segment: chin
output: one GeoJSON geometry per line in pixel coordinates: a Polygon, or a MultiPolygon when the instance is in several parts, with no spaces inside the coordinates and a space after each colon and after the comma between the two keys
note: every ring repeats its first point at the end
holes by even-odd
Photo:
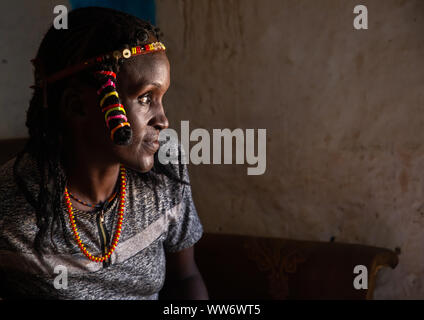
{"type": "Polygon", "coordinates": [[[143,157],[139,162],[128,164],[123,164],[130,168],[138,172],[142,173],[146,173],[150,171],[153,167],[154,163],[154,157],[152,156],[148,156],[150,157],[143,157]]]}
{"type": "Polygon", "coordinates": [[[158,150],[157,149],[149,148],[142,143],[137,143],[133,142],[131,146],[125,148],[125,152],[117,155],[123,165],[131,169],[140,173],[147,173],[153,168],[155,160],[154,161],[154,156],[158,150]]]}

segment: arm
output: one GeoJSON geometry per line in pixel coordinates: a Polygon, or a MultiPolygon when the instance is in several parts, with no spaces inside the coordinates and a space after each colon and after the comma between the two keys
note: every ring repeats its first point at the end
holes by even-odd
{"type": "Polygon", "coordinates": [[[160,293],[160,299],[198,300],[205,300],[209,299],[207,290],[202,277],[198,269],[194,259],[194,246],[174,253],[166,253],[166,277],[164,286],[160,293]]]}

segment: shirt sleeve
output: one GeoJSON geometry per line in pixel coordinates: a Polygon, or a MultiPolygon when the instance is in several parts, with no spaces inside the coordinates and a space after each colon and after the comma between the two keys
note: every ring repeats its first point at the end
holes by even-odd
{"type": "MultiPolygon", "coordinates": [[[[177,252],[192,246],[203,236],[203,227],[198,215],[194,204],[190,185],[183,185],[182,192],[181,202],[174,207],[171,211],[169,217],[168,234],[166,239],[164,242],[164,247],[167,252],[177,252]]],[[[184,181],[189,182],[188,171],[185,165],[182,167],[183,173],[184,181]]]]}

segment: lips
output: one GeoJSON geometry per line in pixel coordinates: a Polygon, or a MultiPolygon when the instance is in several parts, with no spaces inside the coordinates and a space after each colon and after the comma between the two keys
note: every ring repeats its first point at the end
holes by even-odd
{"type": "Polygon", "coordinates": [[[143,144],[145,148],[146,149],[152,153],[154,153],[153,154],[157,152],[160,146],[158,139],[158,135],[156,134],[152,134],[154,135],[150,135],[146,136],[144,140],[143,139],[143,144]]]}

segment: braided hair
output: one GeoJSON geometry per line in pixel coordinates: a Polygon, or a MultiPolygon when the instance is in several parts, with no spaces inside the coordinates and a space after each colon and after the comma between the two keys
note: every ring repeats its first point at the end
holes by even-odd
{"type": "MultiPolygon", "coordinates": [[[[34,240],[34,246],[37,252],[42,253],[45,247],[45,243],[48,233],[53,244],[53,250],[57,250],[53,240],[53,235],[57,229],[65,229],[65,221],[61,211],[64,191],[66,184],[66,176],[61,168],[62,158],[62,140],[63,134],[60,119],[59,103],[62,93],[69,83],[69,79],[65,78],[48,85],[34,87],[34,91],[27,113],[26,125],[29,132],[29,139],[24,149],[17,155],[13,170],[16,183],[26,199],[36,211],[36,222],[39,229],[34,240]],[[39,184],[38,197],[34,197],[29,190],[25,177],[21,174],[22,160],[27,153],[36,160],[39,176],[39,184]]],[[[87,7],[71,11],[68,16],[69,29],[56,30],[52,25],[41,42],[35,61],[35,82],[39,84],[42,78],[93,57],[121,48],[125,45],[145,45],[152,38],[160,40],[160,30],[147,22],[128,14],[107,8],[87,7]]],[[[91,68],[75,75],[80,81],[98,88],[99,100],[107,111],[107,126],[111,132],[116,127],[111,137],[114,143],[127,146],[131,141],[131,129],[129,125],[123,125],[126,121],[125,112],[119,108],[120,100],[116,90],[116,75],[125,59],[120,58],[101,61],[91,68]]],[[[177,180],[181,183],[188,184],[175,175],[169,166],[160,164],[155,153],[155,163],[152,172],[166,175],[172,179],[177,180]]],[[[150,171],[146,176],[153,177],[150,171]]],[[[180,178],[182,173],[180,168],[180,178]]]]}

